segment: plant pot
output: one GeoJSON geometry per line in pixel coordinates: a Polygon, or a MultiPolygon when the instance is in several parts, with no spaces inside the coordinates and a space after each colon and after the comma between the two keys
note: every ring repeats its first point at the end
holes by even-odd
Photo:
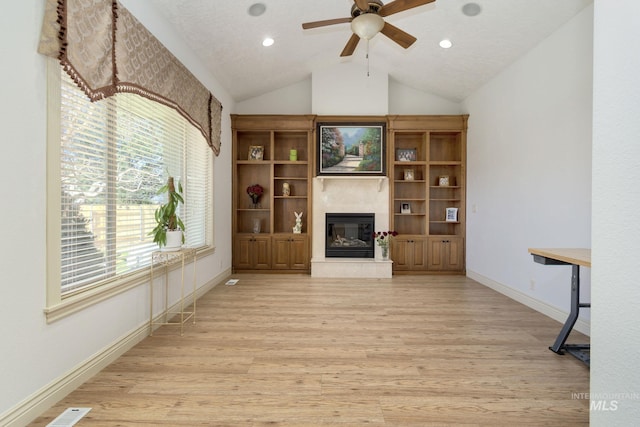
{"type": "Polygon", "coordinates": [[[165,246],[161,248],[161,251],[176,251],[181,249],[182,245],[182,240],[183,232],[180,230],[176,230],[174,231],[167,231],[166,233],[167,237],[165,246]]]}

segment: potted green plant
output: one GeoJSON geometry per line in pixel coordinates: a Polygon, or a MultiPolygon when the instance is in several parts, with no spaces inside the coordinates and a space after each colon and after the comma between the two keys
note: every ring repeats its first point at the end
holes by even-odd
{"type": "Polygon", "coordinates": [[[179,249],[184,242],[184,224],[177,214],[177,209],[180,203],[185,203],[182,194],[183,190],[180,181],[176,190],[173,177],[169,176],[166,184],[159,189],[157,194],[167,194],[167,203],[160,206],[155,212],[155,219],[158,225],[148,234],[154,236],[153,241],[158,244],[161,250],[168,251],[179,249]]]}

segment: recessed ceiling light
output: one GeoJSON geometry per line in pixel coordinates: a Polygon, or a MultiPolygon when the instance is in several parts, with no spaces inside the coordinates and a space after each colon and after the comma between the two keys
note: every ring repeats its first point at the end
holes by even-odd
{"type": "Polygon", "coordinates": [[[463,14],[467,16],[472,17],[479,15],[481,12],[481,7],[479,4],[475,3],[471,2],[473,3],[468,3],[463,6],[462,9],[463,14]]]}
{"type": "Polygon", "coordinates": [[[447,49],[452,47],[452,43],[451,41],[447,39],[444,39],[439,42],[439,46],[442,48],[447,49]]]}
{"type": "Polygon", "coordinates": [[[248,14],[255,17],[262,15],[266,10],[266,5],[263,3],[253,3],[248,9],[248,14]]]}
{"type": "Polygon", "coordinates": [[[270,46],[274,44],[274,39],[269,37],[267,37],[262,41],[262,45],[266,47],[270,46]]]}

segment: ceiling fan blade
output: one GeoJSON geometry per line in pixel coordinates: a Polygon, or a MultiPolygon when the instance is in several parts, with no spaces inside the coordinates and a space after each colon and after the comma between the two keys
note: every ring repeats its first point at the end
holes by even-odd
{"type": "Polygon", "coordinates": [[[348,17],[346,18],[339,18],[326,20],[303,23],[302,26],[303,29],[308,29],[321,27],[326,26],[343,23],[348,23],[352,21],[353,17],[348,17]]]}
{"type": "Polygon", "coordinates": [[[395,0],[383,6],[379,11],[380,16],[384,17],[400,12],[430,3],[436,0],[395,0]]]}
{"type": "Polygon", "coordinates": [[[343,57],[352,55],[355,50],[355,49],[359,42],[360,38],[357,34],[354,33],[350,38],[345,47],[339,56],[343,57]]]}
{"type": "Polygon", "coordinates": [[[401,46],[406,49],[412,45],[417,39],[413,36],[394,26],[386,22],[381,31],[382,35],[383,34],[401,46]]]}
{"type": "Polygon", "coordinates": [[[354,0],[357,7],[362,11],[367,11],[369,8],[368,0],[354,0]]]}

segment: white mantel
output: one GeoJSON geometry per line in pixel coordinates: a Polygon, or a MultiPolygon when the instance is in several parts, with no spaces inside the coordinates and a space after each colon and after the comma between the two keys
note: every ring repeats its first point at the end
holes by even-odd
{"type": "Polygon", "coordinates": [[[392,260],[382,260],[380,248],[376,245],[375,258],[325,258],[325,213],[375,213],[375,231],[389,230],[389,183],[387,177],[373,176],[321,176],[313,179],[313,198],[312,202],[313,216],[313,237],[311,268],[311,277],[337,277],[392,278],[392,260]]]}

